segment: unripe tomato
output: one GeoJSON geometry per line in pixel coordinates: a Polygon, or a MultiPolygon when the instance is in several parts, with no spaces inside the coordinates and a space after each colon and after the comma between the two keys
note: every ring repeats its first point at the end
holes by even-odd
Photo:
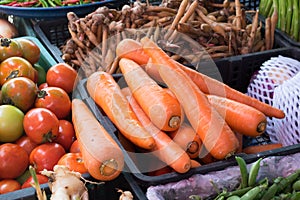
{"type": "Polygon", "coordinates": [[[5,143],[1,145],[0,146],[0,161],[1,159],[0,166],[0,179],[14,179],[16,178],[25,172],[28,166],[29,162],[29,158],[27,152],[22,148],[19,145],[11,143],[5,143]]]}
{"type": "Polygon", "coordinates": [[[24,113],[18,108],[14,106],[10,105],[0,105],[0,142],[13,142],[17,140],[17,139],[21,137],[24,131],[23,126],[24,113]]]}
{"type": "Polygon", "coordinates": [[[17,38],[17,42],[18,42],[21,48],[22,52],[22,57],[29,61],[32,65],[38,62],[40,58],[40,53],[41,55],[40,49],[37,44],[32,41],[32,40],[25,38],[17,38]]]}
{"type": "Polygon", "coordinates": [[[37,81],[37,72],[33,67],[30,62],[25,59],[21,57],[10,57],[1,62],[0,67],[0,85],[3,85],[7,80],[18,77],[26,77],[30,79],[36,83],[37,81]]]}
{"type": "Polygon", "coordinates": [[[24,112],[28,111],[34,104],[36,97],[38,89],[36,84],[31,79],[24,77],[15,77],[17,78],[10,79],[4,83],[1,90],[2,102],[4,104],[10,104],[15,106],[22,110],[24,112]]]}
{"type": "Polygon", "coordinates": [[[27,136],[34,142],[38,144],[39,144],[47,142],[52,142],[54,138],[58,137],[59,125],[59,121],[55,114],[48,109],[44,108],[32,108],[25,114],[23,122],[24,129],[27,136]]]}
{"type": "Polygon", "coordinates": [[[23,54],[21,47],[18,42],[12,39],[6,38],[0,38],[0,62],[1,62],[7,58],[15,56],[22,56],[22,52],[23,54]]]}
{"type": "Polygon", "coordinates": [[[15,191],[21,189],[21,184],[17,181],[13,179],[5,179],[0,181],[0,194],[3,194],[15,191]]]}
{"type": "Polygon", "coordinates": [[[70,113],[71,109],[71,100],[67,93],[61,88],[57,87],[46,87],[38,92],[37,97],[35,101],[35,107],[40,108],[46,108],[53,112],[58,118],[58,119],[62,119],[67,117],[70,113]]]}
{"type": "Polygon", "coordinates": [[[49,86],[54,86],[59,87],[63,89],[68,93],[71,93],[73,90],[77,76],[77,71],[68,64],[66,63],[59,63],[49,68],[46,75],[46,82],[47,82],[49,86]]]}
{"type": "Polygon", "coordinates": [[[60,144],[56,143],[52,142],[54,143],[47,143],[41,144],[34,149],[33,150],[29,156],[30,164],[32,164],[38,173],[44,169],[52,171],[54,166],[58,163],[59,159],[66,153],[64,149],[60,144]]]}

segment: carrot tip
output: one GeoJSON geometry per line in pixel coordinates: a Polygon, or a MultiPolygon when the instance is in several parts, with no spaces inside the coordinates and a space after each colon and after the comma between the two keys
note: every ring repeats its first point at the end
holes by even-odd
{"type": "Polygon", "coordinates": [[[180,126],[181,122],[181,117],[179,116],[172,116],[169,121],[168,126],[171,128],[178,128],[180,126]]]}
{"type": "Polygon", "coordinates": [[[187,148],[187,152],[192,154],[196,153],[199,149],[200,146],[198,142],[194,141],[190,141],[192,142],[189,142],[187,148]]]}
{"type": "Polygon", "coordinates": [[[264,122],[260,122],[257,127],[257,132],[259,133],[263,133],[266,129],[267,124],[265,120],[264,122]]]}
{"type": "Polygon", "coordinates": [[[101,175],[108,176],[112,175],[113,174],[117,171],[118,165],[118,164],[115,159],[112,159],[104,161],[102,165],[100,167],[100,171],[101,175]]]}

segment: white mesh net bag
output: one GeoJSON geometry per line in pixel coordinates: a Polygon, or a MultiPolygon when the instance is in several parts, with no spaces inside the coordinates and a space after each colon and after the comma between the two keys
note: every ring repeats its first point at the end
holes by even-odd
{"type": "Polygon", "coordinates": [[[274,129],[276,130],[276,134],[279,141],[285,146],[296,144],[300,143],[300,72],[292,78],[286,81],[281,85],[275,88],[273,101],[273,105],[281,109],[285,112],[286,116],[284,119],[273,119],[274,125],[274,129]]]}
{"type": "MultiPolygon", "coordinates": [[[[274,105],[273,99],[274,95],[274,91],[278,86],[282,85],[285,81],[289,80],[297,74],[300,70],[300,62],[294,59],[282,56],[273,57],[269,60],[263,63],[257,73],[253,76],[247,89],[247,95],[248,95],[275,107],[279,106],[278,104],[274,105]]],[[[275,118],[267,117],[267,127],[266,132],[269,136],[272,143],[279,142],[279,141],[274,122],[275,118]]]]}

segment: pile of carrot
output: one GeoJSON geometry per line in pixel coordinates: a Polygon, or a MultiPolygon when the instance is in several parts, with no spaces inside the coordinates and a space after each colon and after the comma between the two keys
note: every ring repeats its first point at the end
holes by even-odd
{"type": "MultiPolygon", "coordinates": [[[[118,59],[118,64],[126,84],[118,84],[111,74],[103,71],[97,71],[87,78],[87,89],[90,95],[110,119],[126,139],[135,146],[138,151],[152,154],[163,162],[174,171],[181,173],[187,172],[190,168],[197,167],[209,160],[220,160],[225,159],[242,150],[242,144],[241,135],[256,137],[265,132],[267,123],[267,117],[285,118],[283,111],[244,94],[224,84],[197,71],[182,65],[171,57],[151,39],[144,36],[139,42],[131,39],[123,39],[116,48],[118,59]]],[[[260,146],[259,151],[264,151],[260,146]]]]}

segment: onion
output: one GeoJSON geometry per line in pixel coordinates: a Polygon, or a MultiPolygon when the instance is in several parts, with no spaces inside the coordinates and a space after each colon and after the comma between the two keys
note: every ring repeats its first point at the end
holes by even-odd
{"type": "Polygon", "coordinates": [[[8,20],[4,19],[0,19],[0,39],[1,37],[4,38],[13,38],[18,36],[18,31],[16,27],[15,28],[14,24],[10,23],[8,20]]]}

